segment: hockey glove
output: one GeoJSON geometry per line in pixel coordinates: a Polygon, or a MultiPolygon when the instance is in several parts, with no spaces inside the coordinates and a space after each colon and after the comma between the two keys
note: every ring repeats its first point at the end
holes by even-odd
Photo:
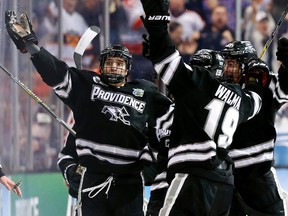
{"type": "Polygon", "coordinates": [[[22,13],[19,18],[19,22],[17,21],[17,17],[15,12],[9,10],[5,12],[5,22],[7,31],[10,37],[18,49],[23,53],[27,53],[26,45],[31,43],[38,44],[38,41],[32,28],[32,26],[31,22],[28,17],[26,13],[22,13]]]}
{"type": "Polygon", "coordinates": [[[78,167],[76,164],[72,164],[68,166],[67,167],[64,172],[64,176],[65,180],[69,187],[73,189],[73,191],[78,192],[79,187],[81,178],[81,176],[77,170],[77,166],[78,167]]]}
{"type": "Polygon", "coordinates": [[[148,59],[150,59],[150,48],[149,35],[145,34],[142,35],[143,40],[142,45],[142,56],[143,56],[148,59]]]}
{"type": "Polygon", "coordinates": [[[252,55],[247,58],[245,74],[245,81],[246,85],[248,82],[256,82],[260,84],[264,87],[266,87],[269,85],[271,78],[270,74],[271,72],[267,64],[255,55],[252,55]]]}
{"type": "Polygon", "coordinates": [[[212,63],[212,54],[213,50],[203,49],[200,50],[195,53],[196,54],[191,55],[190,60],[189,62],[192,67],[194,65],[201,66],[211,67],[212,63]]]}
{"type": "Polygon", "coordinates": [[[165,16],[169,16],[168,9],[169,11],[169,1],[167,0],[141,0],[141,1],[145,15],[149,18],[147,19],[151,21],[164,20],[162,19],[166,20],[165,16]],[[151,16],[150,18],[148,17],[151,16]]]}
{"type": "Polygon", "coordinates": [[[168,12],[169,8],[169,4],[168,0],[141,0],[146,17],[141,16],[141,19],[145,27],[149,34],[159,30],[164,30],[164,32],[167,28],[167,25],[170,21],[170,16],[168,12]]]}
{"type": "Polygon", "coordinates": [[[284,66],[288,69],[288,39],[284,37],[281,37],[278,41],[278,45],[276,54],[277,58],[277,60],[281,61],[284,66]]]}
{"type": "Polygon", "coordinates": [[[214,74],[219,79],[223,77],[224,71],[224,59],[220,53],[219,55],[219,52],[213,50],[207,49],[202,49],[198,51],[195,54],[191,55],[190,60],[189,62],[191,66],[195,65],[204,67],[214,74]]]}

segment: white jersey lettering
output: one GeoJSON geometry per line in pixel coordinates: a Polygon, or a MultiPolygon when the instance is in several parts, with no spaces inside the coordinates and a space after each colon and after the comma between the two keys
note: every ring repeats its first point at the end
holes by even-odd
{"type": "Polygon", "coordinates": [[[122,94],[120,93],[107,91],[102,89],[100,86],[95,86],[97,85],[93,86],[91,93],[91,100],[94,101],[98,99],[99,100],[107,101],[125,105],[133,108],[138,111],[138,112],[143,113],[144,109],[145,109],[146,103],[142,101],[138,100],[131,96],[122,94]]]}
{"type": "Polygon", "coordinates": [[[215,94],[215,96],[219,98],[221,100],[232,106],[238,110],[240,109],[241,99],[241,97],[224,86],[220,84],[215,94]]]}

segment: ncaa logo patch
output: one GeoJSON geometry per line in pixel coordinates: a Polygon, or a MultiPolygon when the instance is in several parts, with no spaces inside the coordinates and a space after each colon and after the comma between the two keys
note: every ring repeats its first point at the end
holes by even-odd
{"type": "Polygon", "coordinates": [[[144,93],[144,90],[142,89],[136,88],[138,89],[133,89],[133,90],[132,94],[138,97],[143,97],[144,93]]]}

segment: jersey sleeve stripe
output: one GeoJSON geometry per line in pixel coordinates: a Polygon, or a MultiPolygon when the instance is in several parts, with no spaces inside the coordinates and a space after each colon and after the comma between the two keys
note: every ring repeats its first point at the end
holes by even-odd
{"type": "Polygon", "coordinates": [[[260,110],[262,105],[262,101],[260,97],[257,93],[250,91],[251,96],[254,100],[254,108],[252,116],[249,117],[248,120],[254,117],[260,110]]]}
{"type": "Polygon", "coordinates": [[[53,88],[56,94],[63,98],[68,98],[72,88],[72,83],[71,76],[69,72],[67,72],[64,78],[63,82],[62,82],[55,86],[53,88]]]}
{"type": "Polygon", "coordinates": [[[185,145],[183,144],[174,148],[169,149],[169,153],[168,157],[170,158],[177,154],[184,152],[190,151],[188,152],[197,151],[197,152],[201,151],[205,152],[210,149],[215,152],[214,153],[215,155],[216,149],[216,143],[214,141],[210,140],[209,141],[202,143],[185,144],[185,145]]]}
{"type": "Polygon", "coordinates": [[[268,161],[272,161],[273,159],[273,152],[266,152],[262,154],[261,154],[256,157],[255,156],[253,157],[243,159],[239,160],[234,160],[235,168],[240,168],[249,166],[263,162],[268,161]]]}
{"type": "Polygon", "coordinates": [[[181,57],[178,51],[175,51],[174,53],[166,58],[162,61],[154,65],[154,67],[157,73],[159,74],[165,85],[169,85],[170,82],[178,66],[180,61],[181,61],[181,57]]]}
{"type": "Polygon", "coordinates": [[[211,151],[206,153],[192,152],[184,152],[170,158],[168,164],[168,168],[173,165],[176,164],[181,164],[184,162],[182,161],[189,162],[193,162],[206,161],[210,159],[215,156],[216,156],[216,152],[215,150],[211,150],[211,151]]]}
{"type": "Polygon", "coordinates": [[[257,153],[261,152],[268,149],[273,149],[274,145],[274,141],[273,139],[267,142],[256,145],[250,147],[238,149],[232,150],[229,151],[229,156],[233,159],[238,158],[236,157],[248,156],[257,153]]]}

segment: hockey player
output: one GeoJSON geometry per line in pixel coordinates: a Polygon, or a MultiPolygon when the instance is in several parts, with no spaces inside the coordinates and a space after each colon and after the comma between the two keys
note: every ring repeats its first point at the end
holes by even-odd
{"type": "MultiPolygon", "coordinates": [[[[158,216],[159,212],[163,205],[166,193],[169,186],[166,178],[167,174],[167,168],[168,158],[167,153],[169,148],[171,131],[174,115],[174,109],[175,105],[173,102],[170,107],[167,113],[157,119],[157,123],[155,129],[157,138],[162,147],[161,154],[158,154],[157,162],[156,166],[157,174],[150,188],[150,197],[147,208],[146,216],[158,216]]],[[[223,74],[224,68],[224,59],[221,54],[212,50],[204,49],[198,51],[190,57],[190,63],[205,67],[212,72],[217,76],[223,74]]],[[[170,95],[172,98],[173,100],[173,95],[170,95]]]]}
{"type": "MultiPolygon", "coordinates": [[[[274,146],[276,138],[276,133],[274,125],[275,115],[279,108],[288,101],[288,90],[287,86],[288,80],[288,40],[282,37],[278,42],[277,59],[282,62],[277,76],[271,74],[269,79],[271,79],[270,85],[265,85],[263,93],[263,101],[261,109],[258,115],[254,118],[240,125],[236,130],[229,152],[229,156],[234,160],[235,166],[234,174],[235,186],[235,194],[230,213],[231,216],[257,215],[274,215],[283,216],[288,214],[287,210],[288,194],[280,187],[273,165],[273,159],[274,146]]],[[[222,52],[225,57],[226,61],[236,61],[238,65],[242,65],[249,54],[256,52],[249,41],[235,41],[226,45],[222,52]]],[[[234,78],[225,81],[236,82],[243,86],[243,73],[235,72],[234,78]]],[[[254,64],[263,64],[263,62],[255,60],[254,64]]]]}
{"type": "Polygon", "coordinates": [[[52,87],[57,95],[73,112],[75,120],[76,142],[76,154],[74,159],[68,154],[58,161],[59,166],[68,185],[75,195],[78,191],[77,200],[77,215],[94,216],[143,216],[143,180],[141,174],[144,165],[151,162],[155,156],[150,149],[147,142],[153,144],[153,135],[157,117],[163,114],[169,107],[171,102],[167,97],[160,93],[154,84],[144,80],[126,81],[132,62],[132,57],[127,48],[120,45],[110,45],[101,52],[100,59],[101,76],[91,72],[68,67],[66,63],[56,58],[44,49],[37,46],[37,40],[26,13],[21,13],[19,23],[14,11],[7,11],[5,20],[8,33],[19,50],[24,53],[28,51],[31,55],[31,60],[45,83],[52,87]]]}
{"type": "MultiPolygon", "coordinates": [[[[262,107],[258,115],[254,118],[242,124],[236,129],[230,149],[230,155],[235,162],[235,169],[234,173],[235,185],[235,194],[230,212],[230,215],[287,215],[287,192],[283,190],[279,184],[273,165],[274,143],[276,139],[276,133],[274,125],[274,121],[275,115],[278,110],[288,99],[288,88],[286,87],[288,82],[288,72],[284,65],[287,64],[288,54],[288,40],[285,38],[281,38],[278,43],[278,47],[277,58],[282,62],[277,75],[269,72],[271,81],[270,85],[266,84],[264,90],[262,107]]],[[[226,45],[222,52],[225,57],[225,78],[222,82],[237,83],[243,85],[245,81],[245,73],[250,67],[244,63],[251,54],[256,54],[256,51],[250,41],[235,41],[226,45]]],[[[201,59],[194,57],[194,63],[197,60],[207,67],[214,63],[205,60],[205,55],[201,54],[201,59]]],[[[269,70],[268,66],[260,59],[254,58],[253,65],[262,65],[264,69],[269,70]]]]}
{"type": "Polygon", "coordinates": [[[5,175],[2,169],[2,165],[0,165],[0,182],[4,187],[5,185],[6,189],[10,191],[11,190],[15,193],[20,197],[22,197],[22,192],[20,188],[20,181],[18,184],[13,181],[5,175]]]}
{"type": "Polygon", "coordinates": [[[227,147],[231,144],[233,134],[239,124],[253,117],[259,111],[261,100],[257,92],[261,95],[262,87],[262,78],[266,74],[252,74],[248,79],[246,89],[242,90],[239,85],[221,83],[214,74],[204,68],[185,64],[172,43],[167,30],[167,25],[169,18],[167,0],[141,0],[145,14],[144,24],[149,34],[150,50],[150,58],[156,71],[175,99],[174,119],[171,131],[170,145],[168,155],[168,164],[167,179],[170,184],[165,199],[164,204],[160,211],[159,216],[200,215],[224,215],[228,214],[233,195],[233,182],[232,167],[227,156],[227,147]]]}
{"type": "Polygon", "coordinates": [[[150,186],[150,196],[147,207],[146,216],[158,216],[159,212],[163,205],[165,196],[168,188],[167,175],[168,151],[170,143],[171,127],[173,122],[174,114],[174,109],[175,105],[174,103],[170,105],[169,110],[164,115],[157,119],[157,122],[155,128],[157,138],[161,146],[160,153],[157,157],[157,162],[155,165],[156,174],[154,179],[150,186]]]}

